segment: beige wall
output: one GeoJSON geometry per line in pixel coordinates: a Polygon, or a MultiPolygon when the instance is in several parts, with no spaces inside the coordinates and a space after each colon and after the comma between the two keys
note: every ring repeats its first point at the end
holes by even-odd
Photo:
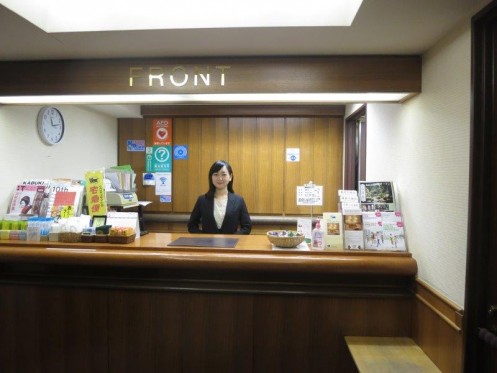
{"type": "Polygon", "coordinates": [[[66,130],[65,137],[61,143],[55,146],[48,146],[41,142],[36,131],[36,118],[40,106],[0,106],[0,142],[3,171],[0,181],[0,216],[7,212],[13,190],[17,183],[26,178],[50,178],[65,177],[82,179],[86,171],[116,165],[117,159],[117,120],[113,118],[77,107],[76,106],[57,106],[65,116],[66,130]]]}
{"type": "Polygon", "coordinates": [[[396,182],[405,221],[408,246],[418,263],[420,278],[462,307],[464,302],[466,255],[470,136],[470,80],[471,56],[470,21],[459,27],[423,56],[422,94],[402,104],[369,104],[367,108],[368,132],[367,153],[367,180],[392,180],[396,182]]]}

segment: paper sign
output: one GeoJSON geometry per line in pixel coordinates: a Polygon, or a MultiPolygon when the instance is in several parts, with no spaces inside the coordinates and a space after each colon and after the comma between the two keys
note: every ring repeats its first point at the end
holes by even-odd
{"type": "Polygon", "coordinates": [[[170,172],[167,172],[163,173],[156,173],[155,176],[156,181],[155,188],[155,194],[158,195],[172,195],[172,189],[171,185],[172,177],[170,172]]]}
{"type": "Polygon", "coordinates": [[[100,170],[101,171],[93,171],[85,173],[86,189],[86,199],[88,210],[90,216],[99,215],[106,215],[107,211],[106,195],[104,183],[104,172],[100,170]]]}
{"type": "Polygon", "coordinates": [[[307,186],[297,186],[297,205],[308,206],[322,206],[322,202],[323,188],[322,186],[315,185],[311,187],[307,186]]]}
{"type": "Polygon", "coordinates": [[[298,148],[287,148],[286,151],[286,161],[289,162],[299,162],[300,160],[300,149],[298,148]]]}

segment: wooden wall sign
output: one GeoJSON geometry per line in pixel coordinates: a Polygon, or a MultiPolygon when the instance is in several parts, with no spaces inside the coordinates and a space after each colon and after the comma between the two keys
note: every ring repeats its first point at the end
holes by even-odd
{"type": "Polygon", "coordinates": [[[419,93],[421,89],[421,56],[320,56],[316,57],[260,57],[232,58],[228,57],[206,58],[75,60],[19,61],[0,62],[0,96],[13,95],[138,94],[275,93],[324,93],[337,92],[350,93],[373,92],[396,92],[419,93]]]}

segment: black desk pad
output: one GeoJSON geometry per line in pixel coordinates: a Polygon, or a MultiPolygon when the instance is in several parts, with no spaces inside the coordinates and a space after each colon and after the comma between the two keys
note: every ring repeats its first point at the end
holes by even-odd
{"type": "Polygon", "coordinates": [[[179,246],[202,247],[215,247],[234,248],[238,242],[238,238],[228,238],[206,237],[181,237],[169,243],[167,246],[179,246]]]}

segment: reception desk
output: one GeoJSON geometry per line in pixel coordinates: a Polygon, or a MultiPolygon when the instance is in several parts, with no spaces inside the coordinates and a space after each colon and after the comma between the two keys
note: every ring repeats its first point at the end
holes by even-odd
{"type": "Polygon", "coordinates": [[[205,236],[239,239],[233,248],[180,247],[168,245],[179,237],[201,237],[187,234],[150,233],[129,244],[34,242],[0,241],[0,355],[0,371],[101,372],[169,371],[200,372],[288,372],[355,371],[343,337],[352,335],[401,337],[410,335],[412,299],[411,286],[417,271],[416,263],[409,253],[342,251],[316,251],[274,250],[264,235],[232,236],[205,236]]]}

